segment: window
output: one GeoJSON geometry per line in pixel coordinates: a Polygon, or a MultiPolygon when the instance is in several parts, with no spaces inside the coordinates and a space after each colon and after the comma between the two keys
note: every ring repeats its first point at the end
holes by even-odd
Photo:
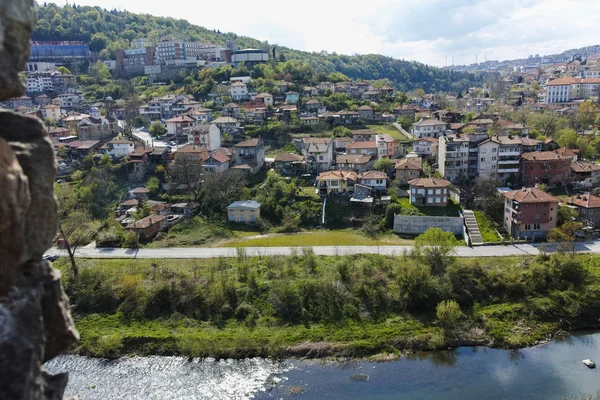
{"type": "Polygon", "coordinates": [[[526,224],[525,227],[525,229],[526,231],[531,230],[531,226],[530,224],[526,224]]]}
{"type": "Polygon", "coordinates": [[[538,223],[539,224],[534,224],[534,230],[539,230],[540,228],[540,224],[538,223]]]}
{"type": "Polygon", "coordinates": [[[485,162],[485,158],[482,157],[481,160],[481,162],[485,162]]]}

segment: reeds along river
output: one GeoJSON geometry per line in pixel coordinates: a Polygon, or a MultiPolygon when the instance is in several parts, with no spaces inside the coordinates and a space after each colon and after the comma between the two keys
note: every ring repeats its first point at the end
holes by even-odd
{"type": "Polygon", "coordinates": [[[47,364],[47,369],[53,372],[70,370],[70,380],[66,396],[79,396],[81,400],[103,399],[274,399],[296,397],[303,399],[520,399],[563,399],[569,396],[579,397],[581,393],[596,394],[600,389],[600,369],[589,369],[580,362],[588,357],[600,363],[600,333],[581,333],[554,340],[546,345],[515,351],[477,347],[418,354],[397,361],[380,363],[360,362],[291,361],[277,362],[258,358],[236,361],[194,360],[178,357],[135,357],[111,361],[74,356],[63,356],[47,364]]]}

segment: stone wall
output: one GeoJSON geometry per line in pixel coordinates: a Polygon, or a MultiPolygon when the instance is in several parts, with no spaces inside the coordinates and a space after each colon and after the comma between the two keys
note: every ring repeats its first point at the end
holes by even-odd
{"type": "Polygon", "coordinates": [[[412,234],[417,235],[423,233],[430,228],[439,228],[445,231],[451,232],[459,236],[463,236],[463,217],[444,217],[422,216],[409,216],[395,215],[394,220],[394,232],[404,234],[412,234]]]}
{"type": "MultiPolygon", "coordinates": [[[[68,378],[67,374],[49,375],[42,368],[43,363],[64,352],[79,338],[70,316],[68,301],[61,286],[60,275],[42,256],[51,245],[57,229],[57,206],[53,192],[56,169],[53,148],[45,128],[38,119],[16,114],[10,111],[0,110],[0,398],[13,400],[62,399],[68,378]]],[[[29,53],[29,40],[35,23],[34,0],[0,0],[0,102],[23,95],[24,89],[17,74],[24,69],[29,53]]]]}

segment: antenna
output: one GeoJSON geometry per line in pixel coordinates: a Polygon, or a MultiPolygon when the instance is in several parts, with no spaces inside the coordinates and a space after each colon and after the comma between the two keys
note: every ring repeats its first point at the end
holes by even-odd
{"type": "Polygon", "coordinates": [[[454,56],[452,56],[452,66],[454,66],[454,56]]]}
{"type": "Polygon", "coordinates": [[[446,68],[447,64],[448,56],[446,55],[445,59],[445,63],[444,65],[446,68]]]}
{"type": "Polygon", "coordinates": [[[478,55],[476,52],[476,64],[478,64],[478,55]]]}

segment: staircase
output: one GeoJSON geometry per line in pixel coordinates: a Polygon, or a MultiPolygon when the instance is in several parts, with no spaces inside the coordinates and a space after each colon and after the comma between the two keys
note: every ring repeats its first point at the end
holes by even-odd
{"type": "Polygon", "coordinates": [[[482,236],[480,231],[473,211],[469,210],[464,210],[463,213],[469,236],[471,240],[471,245],[479,245],[483,244],[482,236]]]}

